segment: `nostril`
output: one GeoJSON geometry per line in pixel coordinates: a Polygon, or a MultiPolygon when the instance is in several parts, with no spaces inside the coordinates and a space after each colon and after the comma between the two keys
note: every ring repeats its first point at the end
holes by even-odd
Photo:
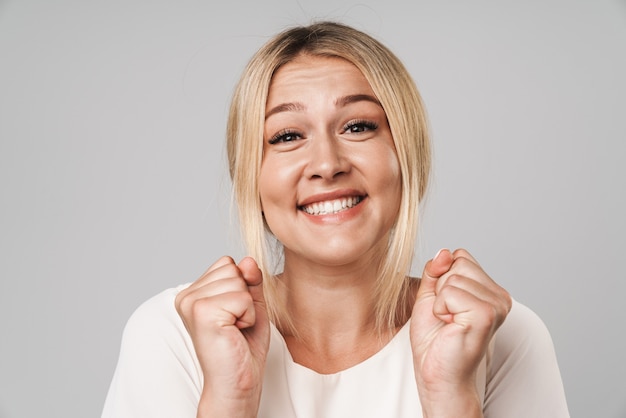
{"type": "Polygon", "coordinates": [[[341,171],[329,172],[328,173],[318,172],[314,173],[309,176],[310,179],[321,179],[334,180],[348,173],[344,170],[339,170],[341,171]]]}
{"type": "Polygon", "coordinates": [[[308,178],[313,179],[324,179],[331,180],[348,172],[350,168],[349,160],[345,154],[346,150],[342,149],[342,144],[337,141],[337,139],[329,135],[323,137],[318,136],[310,142],[306,173],[308,178]]]}

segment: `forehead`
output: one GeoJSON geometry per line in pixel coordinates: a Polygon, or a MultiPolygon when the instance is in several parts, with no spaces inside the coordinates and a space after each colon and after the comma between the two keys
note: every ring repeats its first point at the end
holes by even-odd
{"type": "Polygon", "coordinates": [[[270,85],[267,103],[268,108],[279,102],[296,100],[301,96],[309,95],[313,93],[339,96],[351,94],[366,94],[374,96],[374,92],[366,78],[356,66],[348,61],[340,58],[305,55],[300,55],[277,70],[273,76],[270,85]]]}

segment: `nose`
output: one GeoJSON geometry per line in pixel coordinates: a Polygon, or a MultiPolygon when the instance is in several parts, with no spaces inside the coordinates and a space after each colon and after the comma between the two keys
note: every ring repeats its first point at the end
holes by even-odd
{"type": "Polygon", "coordinates": [[[310,179],[320,179],[331,180],[338,176],[349,172],[350,166],[348,156],[339,139],[330,134],[315,137],[311,142],[308,151],[308,159],[305,172],[305,176],[310,179]]]}

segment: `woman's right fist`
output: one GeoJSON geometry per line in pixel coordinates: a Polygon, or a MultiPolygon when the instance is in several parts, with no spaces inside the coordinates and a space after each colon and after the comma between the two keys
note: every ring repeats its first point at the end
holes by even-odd
{"type": "Polygon", "coordinates": [[[204,385],[197,416],[216,416],[218,412],[222,416],[255,416],[259,403],[265,363],[269,342],[270,329],[262,287],[263,276],[256,263],[252,258],[246,257],[238,265],[229,257],[222,257],[205,272],[200,278],[178,294],[175,300],[175,307],[191,337],[204,377],[204,385]]]}

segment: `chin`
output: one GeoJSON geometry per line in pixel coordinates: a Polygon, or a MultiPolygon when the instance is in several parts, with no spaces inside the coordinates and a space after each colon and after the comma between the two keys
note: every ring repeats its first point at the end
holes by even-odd
{"type": "Polygon", "coordinates": [[[321,252],[318,247],[316,250],[308,250],[305,254],[307,259],[316,264],[331,267],[339,267],[353,265],[367,265],[378,259],[377,254],[383,253],[374,246],[367,248],[359,248],[351,247],[344,242],[333,245],[329,245],[321,252]]]}

